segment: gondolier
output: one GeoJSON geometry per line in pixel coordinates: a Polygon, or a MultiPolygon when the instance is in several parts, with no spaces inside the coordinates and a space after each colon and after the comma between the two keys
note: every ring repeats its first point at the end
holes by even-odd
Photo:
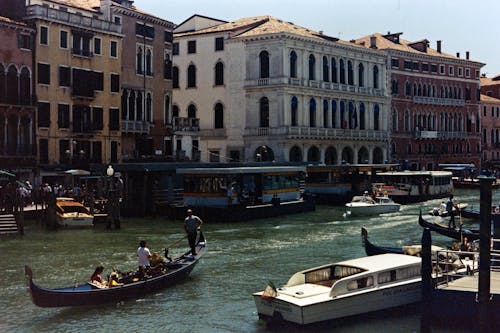
{"type": "Polygon", "coordinates": [[[185,222],[184,227],[187,234],[189,245],[191,249],[191,253],[193,256],[196,255],[196,250],[195,248],[197,232],[203,223],[203,222],[198,216],[194,215],[191,209],[187,209],[187,215],[189,215],[185,218],[185,222]]]}

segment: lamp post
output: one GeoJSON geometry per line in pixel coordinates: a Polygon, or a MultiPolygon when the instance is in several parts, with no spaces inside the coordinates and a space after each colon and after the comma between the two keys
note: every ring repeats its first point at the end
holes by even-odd
{"type": "Polygon", "coordinates": [[[113,222],[116,229],[120,229],[120,214],[119,199],[117,195],[117,187],[116,187],[114,174],[115,172],[112,166],[110,164],[106,170],[106,174],[108,177],[108,185],[107,216],[107,228],[110,229],[113,222]]]}

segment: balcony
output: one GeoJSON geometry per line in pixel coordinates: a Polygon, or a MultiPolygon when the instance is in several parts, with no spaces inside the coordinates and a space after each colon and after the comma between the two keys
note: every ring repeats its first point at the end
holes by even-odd
{"type": "Polygon", "coordinates": [[[199,135],[200,137],[209,138],[224,138],[227,136],[226,129],[222,128],[219,128],[215,129],[206,129],[200,130],[199,135]]]}
{"type": "Polygon", "coordinates": [[[174,117],[174,123],[173,125],[174,131],[193,132],[198,132],[200,131],[199,122],[199,118],[174,117]]]}
{"type": "Polygon", "coordinates": [[[71,51],[73,55],[77,55],[78,56],[90,58],[93,57],[93,53],[91,51],[82,49],[78,49],[72,48],[71,51]]]}
{"type": "MultiPolygon", "coordinates": [[[[365,87],[321,81],[287,77],[274,77],[272,78],[265,78],[246,80],[245,83],[245,88],[267,87],[278,86],[291,86],[325,90],[342,91],[346,92],[376,96],[385,96],[386,90],[382,89],[370,87],[365,87]]],[[[450,100],[456,102],[459,100],[450,100]]]]}
{"type": "Polygon", "coordinates": [[[148,134],[150,133],[151,123],[149,122],[144,121],[140,121],[122,120],[121,122],[122,132],[125,133],[131,133],[148,134]]]}
{"type": "Polygon", "coordinates": [[[443,106],[464,106],[465,104],[465,100],[459,99],[440,98],[432,97],[417,96],[413,96],[413,102],[417,104],[425,104],[443,106]]]}
{"type": "Polygon", "coordinates": [[[98,30],[113,33],[121,33],[122,29],[121,25],[116,24],[110,21],[107,21],[91,17],[71,13],[53,8],[49,8],[38,5],[32,5],[27,7],[27,19],[48,19],[52,21],[56,21],[63,24],[73,26],[79,28],[85,28],[93,30],[98,30]]]}
{"type": "Polygon", "coordinates": [[[419,139],[462,139],[466,137],[466,136],[470,136],[465,132],[457,132],[437,131],[433,131],[417,130],[413,132],[413,137],[419,139]]]}
{"type": "Polygon", "coordinates": [[[273,128],[261,127],[249,128],[245,129],[245,136],[258,136],[256,137],[268,136],[272,137],[278,136],[285,137],[289,139],[326,139],[331,140],[335,139],[358,140],[374,140],[381,141],[388,140],[388,132],[379,130],[357,130],[349,129],[327,128],[306,127],[302,127],[282,126],[284,127],[273,128]]]}

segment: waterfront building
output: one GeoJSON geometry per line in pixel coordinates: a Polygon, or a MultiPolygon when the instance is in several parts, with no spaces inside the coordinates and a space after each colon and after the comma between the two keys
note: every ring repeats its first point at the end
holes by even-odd
{"type": "Polygon", "coordinates": [[[108,1],[54,0],[34,0],[28,1],[0,0],[0,13],[21,20],[36,29],[36,37],[34,42],[35,54],[35,85],[37,116],[36,128],[38,161],[42,170],[58,166],[62,168],[75,167],[87,167],[89,162],[104,163],[121,161],[120,144],[121,140],[120,123],[120,111],[121,91],[120,86],[122,37],[120,24],[110,21],[109,12],[104,8],[108,1]]]}
{"type": "Polygon", "coordinates": [[[482,139],[482,154],[481,158],[483,166],[490,168],[493,167],[497,168],[500,167],[500,99],[486,95],[481,94],[481,117],[482,139]]]}
{"type": "Polygon", "coordinates": [[[354,163],[383,163],[388,157],[388,131],[390,102],[386,82],[386,54],[345,41],[269,16],[242,18],[231,23],[198,15],[194,15],[178,25],[174,31],[172,80],[173,88],[174,145],[177,156],[204,162],[265,161],[288,162],[323,162],[327,164],[354,163]]]}
{"type": "Polygon", "coordinates": [[[461,58],[459,53],[454,56],[442,52],[442,42],[437,40],[436,49],[431,48],[427,39],[412,42],[401,38],[402,33],[394,33],[382,34],[377,33],[357,39],[356,43],[370,49],[381,50],[388,55],[390,91],[392,96],[390,129],[390,159],[394,162],[403,163],[410,168],[433,170],[441,163],[472,163],[479,165],[480,157],[479,84],[480,69],[484,64],[471,60],[467,51],[465,58],[461,58]]]}
{"type": "Polygon", "coordinates": [[[27,177],[36,166],[35,133],[35,113],[33,87],[33,46],[35,30],[24,23],[12,20],[5,17],[0,17],[0,165],[2,169],[8,169],[20,176],[27,177]]]}
{"type": "Polygon", "coordinates": [[[171,111],[172,89],[172,57],[173,23],[144,12],[132,5],[134,1],[124,0],[116,0],[111,3],[111,21],[122,25],[123,42],[121,82],[121,108],[122,154],[124,162],[153,157],[157,160],[162,157],[172,158],[173,153],[172,144],[172,116],[171,111]]]}

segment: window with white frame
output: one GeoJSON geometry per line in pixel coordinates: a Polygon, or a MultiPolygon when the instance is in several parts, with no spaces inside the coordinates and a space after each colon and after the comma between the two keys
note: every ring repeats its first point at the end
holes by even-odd
{"type": "Polygon", "coordinates": [[[40,26],[40,30],[39,43],[41,45],[49,45],[49,28],[45,26],[40,26]]]}
{"type": "Polygon", "coordinates": [[[118,43],[119,42],[111,40],[113,41],[110,41],[110,57],[114,58],[118,58],[118,43]]]}
{"type": "Polygon", "coordinates": [[[454,67],[453,66],[449,66],[449,75],[452,76],[454,75],[454,67]]]}
{"type": "Polygon", "coordinates": [[[469,68],[465,68],[465,77],[469,78],[470,76],[470,69],[469,68]]]}
{"type": "Polygon", "coordinates": [[[445,65],[439,65],[439,73],[441,74],[445,74],[445,65]]]}
{"type": "Polygon", "coordinates": [[[463,69],[462,67],[458,67],[457,69],[458,73],[457,73],[459,77],[462,77],[463,75],[463,69]]]}
{"type": "Polygon", "coordinates": [[[60,48],[64,49],[68,49],[68,31],[62,30],[60,30],[60,48]]]}

